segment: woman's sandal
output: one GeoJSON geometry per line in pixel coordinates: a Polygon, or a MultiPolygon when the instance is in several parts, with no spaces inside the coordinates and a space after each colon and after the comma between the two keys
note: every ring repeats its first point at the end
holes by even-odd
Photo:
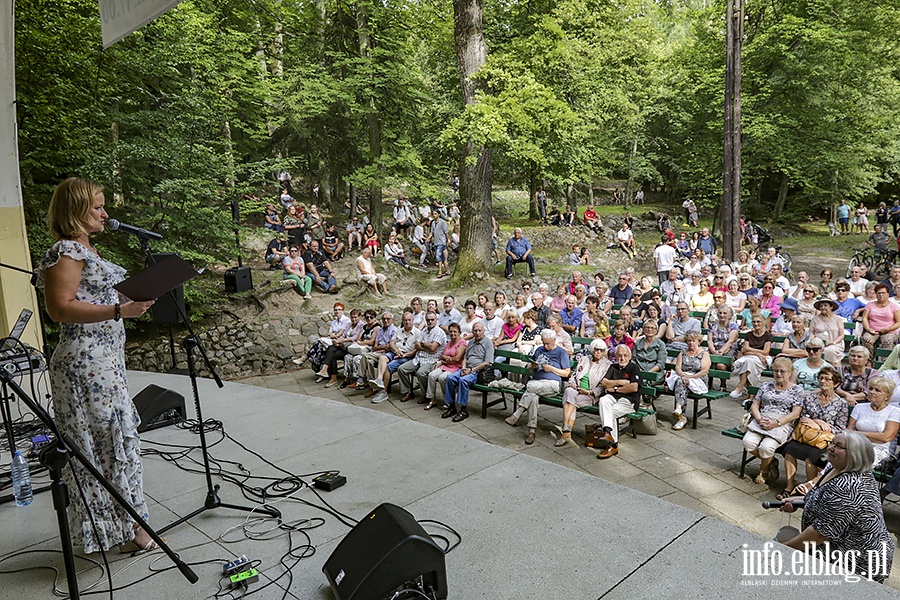
{"type": "Polygon", "coordinates": [[[428,403],[424,408],[424,410],[431,410],[436,405],[436,401],[434,400],[432,400],[428,402],[428,403]]]}
{"type": "Polygon", "coordinates": [[[754,478],[754,483],[758,485],[762,485],[766,484],[766,481],[763,474],[761,473],[754,478]]]}
{"type": "MultiPolygon", "coordinates": [[[[119,546],[119,552],[122,554],[129,554],[133,556],[138,556],[148,552],[150,552],[159,548],[158,544],[152,539],[144,546],[141,547],[133,540],[119,546]]],[[[167,538],[162,538],[164,542],[167,541],[167,538]]]]}

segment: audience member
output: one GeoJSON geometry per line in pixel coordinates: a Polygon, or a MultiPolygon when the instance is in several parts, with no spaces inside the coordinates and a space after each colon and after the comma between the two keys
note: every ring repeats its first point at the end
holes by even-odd
{"type": "Polygon", "coordinates": [[[604,432],[599,444],[602,449],[597,455],[597,459],[606,459],[618,454],[618,419],[636,410],[640,404],[640,397],[641,376],[639,367],[632,359],[631,349],[623,345],[618,347],[615,356],[615,362],[611,364],[601,382],[604,393],[598,400],[598,407],[604,432]]]}
{"type": "Polygon", "coordinates": [[[532,247],[529,241],[523,237],[522,229],[517,227],[514,231],[514,236],[508,240],[506,247],[506,260],[505,277],[508,279],[512,277],[513,271],[513,265],[517,263],[527,263],[532,277],[536,276],[535,270],[534,259],[532,255],[532,247]]]}
{"type": "Polygon", "coordinates": [[[311,276],[319,287],[324,291],[330,293],[337,293],[339,288],[333,275],[333,271],[330,263],[323,252],[319,248],[318,242],[314,240],[310,242],[309,248],[303,255],[303,259],[307,270],[307,274],[311,276]]]}

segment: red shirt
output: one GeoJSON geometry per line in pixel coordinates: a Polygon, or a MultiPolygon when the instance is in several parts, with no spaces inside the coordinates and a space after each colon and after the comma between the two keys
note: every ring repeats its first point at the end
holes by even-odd
{"type": "Polygon", "coordinates": [[[583,216],[585,223],[589,220],[593,220],[597,218],[597,214],[594,210],[586,209],[583,216]]]}

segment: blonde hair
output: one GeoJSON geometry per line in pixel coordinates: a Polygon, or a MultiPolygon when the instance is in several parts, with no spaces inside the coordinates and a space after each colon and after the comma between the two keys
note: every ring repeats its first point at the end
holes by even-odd
{"type": "Polygon", "coordinates": [[[96,195],[103,192],[103,187],[93,181],[72,177],[61,182],[54,192],[48,209],[47,220],[51,234],[57,239],[75,239],[88,233],[84,226],[90,214],[96,195]]]}

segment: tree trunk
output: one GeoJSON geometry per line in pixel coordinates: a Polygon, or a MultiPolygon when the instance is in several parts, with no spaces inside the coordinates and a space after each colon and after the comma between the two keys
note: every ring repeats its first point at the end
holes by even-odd
{"type": "Polygon", "coordinates": [[[539,214],[536,195],[537,188],[536,177],[537,166],[532,162],[529,168],[529,220],[539,220],[539,214]]]}
{"type": "MultiPolygon", "coordinates": [[[[374,96],[370,95],[367,100],[368,108],[366,117],[369,140],[369,156],[370,164],[378,165],[382,153],[381,130],[381,123],[374,96]]],[[[371,63],[371,38],[369,32],[369,17],[367,7],[358,1],[355,5],[359,49],[360,55],[364,62],[371,63]]],[[[380,168],[374,173],[374,179],[370,185],[369,216],[375,230],[382,234],[382,194],[380,168]]],[[[370,89],[374,88],[373,84],[370,89]]]]}
{"type": "Polygon", "coordinates": [[[776,219],[780,218],[784,210],[790,181],[788,174],[784,173],[780,182],[778,195],[773,214],[773,218],[776,219]]]}
{"type": "MultiPolygon", "coordinates": [[[[492,244],[492,203],[491,194],[493,174],[491,149],[474,145],[471,140],[461,147],[459,166],[461,227],[460,236],[459,259],[454,275],[457,280],[474,276],[480,279],[490,273],[492,244]]],[[[454,0],[455,46],[463,98],[466,105],[476,104],[475,92],[480,83],[473,77],[486,61],[487,49],[483,34],[483,0],[454,0]]]]}
{"type": "Polygon", "coordinates": [[[577,196],[575,186],[573,182],[568,182],[566,190],[566,203],[569,208],[577,211],[577,196]]]}
{"type": "Polygon", "coordinates": [[[588,205],[594,205],[595,201],[594,200],[594,190],[592,181],[588,181],[587,185],[588,201],[588,205]]]}
{"type": "Polygon", "coordinates": [[[222,130],[222,134],[225,142],[226,150],[226,166],[227,174],[225,183],[226,187],[233,189],[235,185],[236,174],[234,156],[232,133],[230,123],[227,119],[223,121],[222,130]]]}
{"type": "Polygon", "coordinates": [[[121,166],[119,158],[118,146],[120,135],[119,123],[116,121],[111,122],[111,138],[113,153],[112,167],[113,190],[114,190],[111,205],[115,207],[121,206],[123,202],[123,196],[121,176],[121,166]]]}
{"type": "Polygon", "coordinates": [[[629,207],[633,198],[634,188],[634,163],[638,149],[638,140],[637,133],[635,130],[635,135],[629,155],[628,162],[628,178],[626,183],[626,187],[624,201],[626,207],[629,207]]]}

